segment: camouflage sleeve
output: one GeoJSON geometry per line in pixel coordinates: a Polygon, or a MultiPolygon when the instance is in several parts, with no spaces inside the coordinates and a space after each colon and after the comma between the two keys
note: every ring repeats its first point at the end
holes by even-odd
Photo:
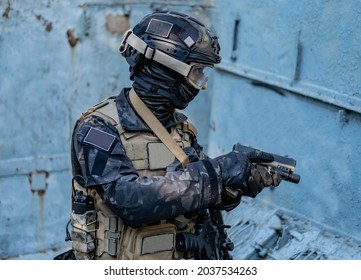
{"type": "Polygon", "coordinates": [[[137,225],[155,222],[159,220],[171,218],[179,215],[194,212],[207,207],[214,206],[219,202],[220,190],[220,185],[212,183],[204,162],[199,162],[190,164],[182,171],[167,172],[165,176],[142,177],[136,176],[123,176],[115,182],[103,186],[103,192],[102,196],[108,206],[124,220],[131,225],[137,225]]]}
{"type": "Polygon", "coordinates": [[[122,173],[134,173],[133,168],[126,164],[124,164],[122,159],[125,155],[125,150],[118,135],[116,128],[99,117],[91,115],[82,120],[74,129],[72,142],[73,148],[72,156],[73,170],[73,175],[79,175],[83,177],[83,183],[85,187],[89,187],[106,184],[119,179],[122,173]]]}
{"type": "Polygon", "coordinates": [[[188,213],[195,212],[202,208],[214,206],[220,201],[222,180],[219,174],[219,170],[213,161],[203,160],[188,164],[185,169],[167,172],[164,176],[140,177],[128,157],[114,127],[106,124],[98,118],[93,116],[83,120],[76,129],[74,135],[74,153],[79,164],[84,181],[86,187],[97,186],[100,194],[107,205],[126,222],[132,225],[146,224],[188,213]]]}

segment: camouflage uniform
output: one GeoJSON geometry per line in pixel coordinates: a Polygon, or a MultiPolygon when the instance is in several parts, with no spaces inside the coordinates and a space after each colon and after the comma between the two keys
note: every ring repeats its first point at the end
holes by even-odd
{"type": "MultiPolygon", "coordinates": [[[[211,182],[209,173],[204,164],[205,156],[195,137],[191,141],[191,147],[185,149],[192,163],[188,164],[184,170],[175,162],[166,169],[156,171],[158,176],[141,176],[128,157],[117,130],[114,126],[98,116],[90,115],[81,120],[74,128],[72,150],[73,175],[78,178],[82,177],[84,181],[78,180],[79,184],[88,189],[94,189],[107,206],[128,225],[135,227],[151,224],[158,223],[162,220],[170,221],[180,215],[188,215],[196,212],[203,208],[209,208],[220,202],[221,186],[222,179],[215,172],[211,182]],[[86,141],[87,135],[91,129],[96,129],[113,139],[109,151],[103,150],[97,142],[86,141]]],[[[117,97],[115,101],[121,125],[126,132],[140,132],[144,134],[152,134],[148,127],[136,114],[129,103],[127,95],[129,89],[125,89],[117,97]]],[[[185,115],[176,112],[171,121],[166,125],[169,130],[186,121],[185,115]]]]}
{"type": "Polygon", "coordinates": [[[186,153],[190,162],[184,168],[159,140],[134,110],[129,98],[129,89],[125,89],[115,98],[109,99],[91,108],[79,118],[72,135],[73,205],[71,220],[73,226],[72,237],[74,251],[76,259],[141,259],[224,258],[227,254],[227,236],[219,230],[215,230],[215,224],[223,230],[218,209],[229,211],[238,205],[242,195],[255,196],[262,190],[266,182],[270,183],[249,160],[248,155],[234,151],[213,159],[207,158],[197,142],[195,129],[187,121],[186,116],[176,111],[187,107],[200,90],[207,87],[208,70],[221,61],[218,39],[202,23],[186,15],[174,12],[155,12],[141,20],[133,29],[126,32],[120,51],[130,65],[130,77],[134,82],[132,86],[139,97],[186,153]],[[226,250],[224,254],[216,250],[223,246],[226,250]],[[187,237],[190,242],[184,247],[187,237]],[[200,244],[197,248],[193,248],[195,243],[200,244]]]}

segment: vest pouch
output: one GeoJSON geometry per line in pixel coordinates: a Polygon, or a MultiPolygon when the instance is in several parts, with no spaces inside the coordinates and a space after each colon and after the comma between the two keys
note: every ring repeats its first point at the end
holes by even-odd
{"type": "Polygon", "coordinates": [[[98,211],[97,214],[98,229],[97,230],[96,237],[97,241],[96,256],[97,259],[116,259],[119,247],[119,239],[121,238],[123,229],[123,224],[121,220],[118,216],[114,215],[106,215],[100,211],[98,211]]]}
{"type": "Polygon", "coordinates": [[[169,260],[174,258],[173,254],[175,250],[175,246],[176,226],[167,222],[166,224],[153,225],[149,226],[144,226],[137,228],[133,228],[125,225],[121,240],[121,244],[118,259],[129,260],[158,260],[165,259],[169,260]]]}
{"type": "Polygon", "coordinates": [[[96,228],[96,213],[94,210],[90,210],[82,214],[75,214],[73,211],[71,214],[71,223],[73,227],[72,230],[72,248],[74,249],[74,253],[77,259],[93,259],[96,246],[95,234],[96,228]]]}

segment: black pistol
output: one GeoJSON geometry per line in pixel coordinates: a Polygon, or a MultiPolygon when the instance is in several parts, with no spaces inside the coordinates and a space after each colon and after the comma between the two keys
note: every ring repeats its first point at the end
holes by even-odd
{"type": "MultiPolygon", "coordinates": [[[[254,164],[262,165],[268,168],[268,171],[272,174],[276,173],[280,175],[283,180],[293,183],[298,184],[300,181],[300,175],[295,173],[294,174],[296,164],[296,160],[292,158],[271,153],[267,153],[272,155],[274,159],[272,162],[258,162],[254,164]]],[[[238,143],[234,145],[233,150],[248,154],[248,153],[253,152],[263,152],[263,151],[246,146],[245,146],[238,143]]]]}

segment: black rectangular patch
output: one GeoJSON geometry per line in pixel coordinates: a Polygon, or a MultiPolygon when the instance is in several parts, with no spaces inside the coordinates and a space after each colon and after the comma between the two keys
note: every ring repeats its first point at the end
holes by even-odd
{"type": "Polygon", "coordinates": [[[148,25],[146,31],[146,33],[148,33],[166,38],[168,38],[170,32],[173,26],[174,25],[168,22],[156,19],[151,19],[151,20],[148,25]]]}
{"type": "Polygon", "coordinates": [[[92,145],[101,149],[108,152],[110,149],[116,137],[115,136],[95,128],[90,128],[88,132],[83,141],[85,143],[92,145]]]}

